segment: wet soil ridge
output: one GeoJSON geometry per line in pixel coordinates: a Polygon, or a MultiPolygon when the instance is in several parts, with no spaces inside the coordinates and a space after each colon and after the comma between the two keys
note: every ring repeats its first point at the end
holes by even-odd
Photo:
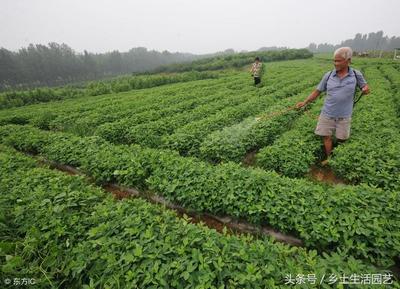
{"type": "MultiPolygon", "coordinates": [[[[202,223],[208,227],[222,233],[225,226],[228,230],[226,233],[240,235],[240,234],[267,235],[273,237],[276,241],[295,246],[303,246],[303,242],[299,239],[293,236],[287,235],[267,226],[255,226],[245,221],[235,219],[229,216],[217,216],[207,213],[201,213],[190,210],[166,200],[164,197],[155,194],[143,193],[133,188],[129,188],[115,184],[110,183],[102,186],[104,190],[111,193],[116,199],[120,200],[131,197],[141,197],[155,204],[159,204],[177,212],[178,216],[183,217],[185,214],[191,218],[191,222],[195,224],[202,223]]],[[[78,175],[83,176],[92,182],[94,182],[93,178],[89,177],[78,169],[71,166],[57,163],[53,161],[46,160],[41,158],[40,162],[48,165],[52,168],[66,173],[70,175],[78,175]]]]}

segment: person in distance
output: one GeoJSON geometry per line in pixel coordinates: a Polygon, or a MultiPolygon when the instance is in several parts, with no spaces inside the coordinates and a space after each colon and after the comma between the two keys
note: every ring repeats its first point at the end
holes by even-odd
{"type": "Polygon", "coordinates": [[[257,86],[261,81],[261,76],[263,72],[263,64],[258,56],[257,58],[256,56],[255,61],[252,65],[251,70],[251,75],[253,76],[254,80],[254,85],[257,86]]]}

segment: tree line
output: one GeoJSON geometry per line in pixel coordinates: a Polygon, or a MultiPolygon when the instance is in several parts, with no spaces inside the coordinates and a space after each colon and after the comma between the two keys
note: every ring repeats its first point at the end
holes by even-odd
{"type": "MultiPolygon", "coordinates": [[[[245,64],[248,60],[239,55],[232,49],[206,55],[197,55],[186,53],[172,53],[167,51],[159,52],[141,47],[133,48],[127,52],[114,51],[105,53],[91,53],[86,50],[82,53],[77,53],[67,45],[53,42],[47,45],[37,44],[32,44],[17,51],[11,51],[0,47],[0,91],[9,90],[10,88],[19,89],[47,86],[57,86],[84,81],[102,79],[124,74],[132,74],[154,71],[176,71],[201,70],[226,68],[226,66],[237,67],[245,64]],[[212,57],[218,57],[207,63],[201,61],[192,64],[188,62],[212,57]],[[233,55],[238,55],[232,60],[233,55]]],[[[320,44],[311,43],[307,49],[313,52],[330,52],[341,46],[350,46],[356,51],[361,52],[371,50],[392,50],[400,47],[400,37],[392,37],[384,36],[383,31],[379,31],[363,35],[359,33],[355,35],[354,39],[348,39],[336,45],[324,43],[320,44]]],[[[287,47],[261,47],[257,53],[265,51],[274,51],[279,52],[287,47]]]]}
{"type": "Polygon", "coordinates": [[[5,90],[12,87],[16,87],[25,88],[43,86],[55,86],[62,85],[73,82],[100,79],[123,74],[135,73],[139,73],[152,70],[162,65],[166,65],[171,63],[191,61],[200,57],[198,56],[186,53],[171,53],[167,51],[159,52],[152,50],[148,50],[143,47],[133,48],[127,52],[112,51],[107,53],[97,54],[91,53],[85,50],[83,53],[77,53],[66,44],[60,44],[52,42],[47,45],[35,44],[31,44],[27,47],[20,49],[16,52],[11,51],[4,48],[0,48],[0,90],[5,90]]]}
{"type": "Polygon", "coordinates": [[[384,36],[384,31],[379,31],[377,32],[373,32],[366,34],[357,33],[353,39],[347,39],[336,45],[325,43],[320,44],[312,43],[307,47],[310,51],[315,52],[331,52],[335,50],[340,47],[345,46],[352,47],[353,50],[357,52],[373,51],[376,50],[391,51],[397,48],[400,48],[400,37],[394,37],[384,36]]]}

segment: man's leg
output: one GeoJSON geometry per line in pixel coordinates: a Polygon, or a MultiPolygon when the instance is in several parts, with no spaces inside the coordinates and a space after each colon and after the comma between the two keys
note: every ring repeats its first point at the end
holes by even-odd
{"type": "MultiPolygon", "coordinates": [[[[347,119],[335,120],[336,141],[335,147],[345,142],[350,136],[350,130],[351,118],[345,118],[347,119]]],[[[331,138],[330,142],[329,140],[324,138],[324,143],[327,156],[328,157],[332,151],[333,147],[333,142],[332,137],[329,138],[331,138]]],[[[327,161],[322,164],[327,165],[327,161]]]]}
{"type": "Polygon", "coordinates": [[[325,136],[324,135],[323,140],[325,151],[326,157],[327,159],[330,155],[332,151],[333,144],[332,137],[330,136],[325,136]]]}
{"type": "Polygon", "coordinates": [[[332,151],[333,142],[332,140],[332,136],[335,129],[335,121],[332,119],[327,118],[322,115],[320,115],[317,126],[315,130],[315,133],[323,138],[323,142],[325,150],[326,158],[328,158],[332,151]]]}

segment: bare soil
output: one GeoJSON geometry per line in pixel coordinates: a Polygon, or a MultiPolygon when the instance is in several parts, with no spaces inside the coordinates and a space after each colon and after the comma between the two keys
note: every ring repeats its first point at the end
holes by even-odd
{"type": "Polygon", "coordinates": [[[120,200],[127,198],[129,198],[133,196],[129,193],[125,191],[119,189],[118,187],[111,184],[107,184],[103,186],[103,188],[104,190],[110,192],[113,196],[115,199],[120,200]]]}
{"type": "Polygon", "coordinates": [[[333,185],[344,184],[348,184],[346,181],[336,176],[333,170],[328,166],[322,166],[314,165],[312,166],[311,166],[309,174],[307,176],[311,179],[320,182],[327,183],[333,185]]]}
{"type": "Polygon", "coordinates": [[[248,152],[244,158],[242,162],[245,167],[247,167],[254,166],[255,164],[256,159],[256,155],[258,151],[259,150],[255,150],[248,152]]]}

